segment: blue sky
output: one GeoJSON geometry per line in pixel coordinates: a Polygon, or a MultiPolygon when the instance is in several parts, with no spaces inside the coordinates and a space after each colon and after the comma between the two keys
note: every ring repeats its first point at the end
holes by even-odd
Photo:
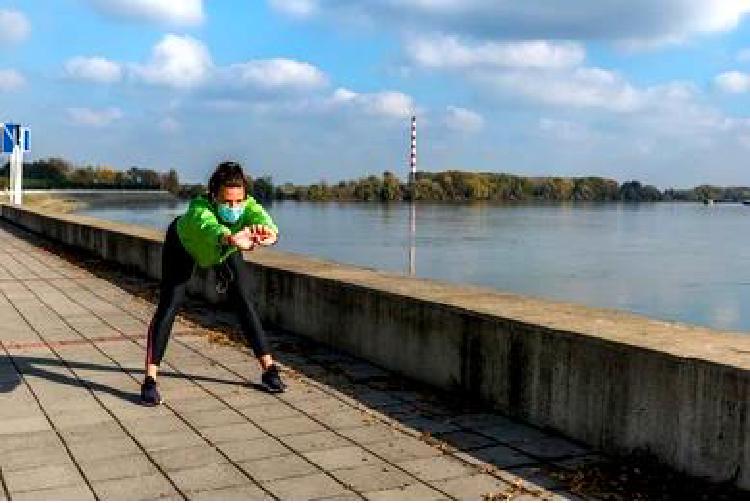
{"type": "Polygon", "coordinates": [[[493,0],[57,0],[0,0],[0,120],[21,122],[32,127],[33,157],[61,156],[78,163],[177,169],[185,181],[204,181],[217,161],[229,158],[242,160],[252,175],[271,174],[275,182],[336,181],[391,170],[405,178],[410,114],[419,118],[419,168],[432,171],[454,169],[565,176],[602,175],[622,181],[636,179],[663,187],[685,187],[703,183],[750,185],[747,159],[750,152],[750,0],[592,0],[504,2],[493,0]]]}

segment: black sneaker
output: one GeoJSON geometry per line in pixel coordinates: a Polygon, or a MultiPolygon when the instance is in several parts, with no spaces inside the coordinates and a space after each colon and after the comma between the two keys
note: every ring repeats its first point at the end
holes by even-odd
{"type": "Polygon", "coordinates": [[[273,364],[263,373],[261,378],[262,384],[266,391],[270,393],[282,393],[286,388],[286,384],[282,380],[279,373],[279,369],[277,365],[273,364]]]}
{"type": "Polygon", "coordinates": [[[141,404],[148,406],[155,406],[163,403],[157,387],[156,381],[153,377],[147,376],[144,381],[141,387],[141,404]]]}

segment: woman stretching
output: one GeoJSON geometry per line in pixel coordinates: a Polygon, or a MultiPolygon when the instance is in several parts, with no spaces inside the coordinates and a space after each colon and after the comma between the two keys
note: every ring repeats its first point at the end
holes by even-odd
{"type": "Polygon", "coordinates": [[[261,382],[268,392],[282,392],[286,387],[273,360],[260,320],[253,306],[250,288],[250,271],[243,259],[241,250],[251,250],[257,244],[267,246],[277,242],[278,229],[265,209],[248,195],[248,183],[240,165],[234,162],[222,162],[209,179],[208,196],[198,196],[192,200],[186,213],[173,221],[168,228],[162,254],[162,273],[159,302],[147,334],[146,364],[146,376],[141,388],[142,404],[153,406],[163,403],[156,383],[157,372],[165,351],[177,311],[184,301],[188,282],[196,265],[203,268],[214,267],[217,274],[217,290],[226,291],[238,314],[243,334],[258,359],[263,370],[261,382]]]}

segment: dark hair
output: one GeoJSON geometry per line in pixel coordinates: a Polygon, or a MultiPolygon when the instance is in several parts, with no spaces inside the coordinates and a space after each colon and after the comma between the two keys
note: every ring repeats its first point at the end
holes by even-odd
{"type": "Polygon", "coordinates": [[[248,193],[248,183],[240,164],[233,161],[220,162],[209,179],[208,188],[209,195],[214,199],[217,199],[220,191],[221,187],[243,187],[247,197],[248,193]]]}

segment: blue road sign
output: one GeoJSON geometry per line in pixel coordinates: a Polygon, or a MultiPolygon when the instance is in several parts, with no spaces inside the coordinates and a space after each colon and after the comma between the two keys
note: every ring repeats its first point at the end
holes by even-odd
{"type": "Polygon", "coordinates": [[[3,125],[2,152],[5,154],[9,154],[13,152],[15,141],[15,137],[16,125],[7,123],[3,125]]]}
{"type": "Polygon", "coordinates": [[[30,148],[30,130],[17,124],[8,123],[0,124],[0,128],[2,128],[2,137],[0,154],[11,154],[15,145],[21,146],[24,152],[28,152],[30,148]]]}

